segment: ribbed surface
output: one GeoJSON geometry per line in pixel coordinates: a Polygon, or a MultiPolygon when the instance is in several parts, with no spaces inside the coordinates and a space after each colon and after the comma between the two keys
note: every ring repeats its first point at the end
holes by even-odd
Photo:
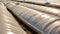
{"type": "Polygon", "coordinates": [[[19,2],[21,3],[15,2],[16,4],[20,5],[33,9],[43,12],[56,15],[59,16],[60,16],[60,10],[55,8],[48,7],[35,5],[33,4],[23,3],[19,2]]]}
{"type": "Polygon", "coordinates": [[[22,2],[20,1],[25,2],[34,3],[35,4],[48,6],[58,8],[60,8],[60,3],[59,5],[60,1],[56,0],[55,1],[53,0],[16,0],[14,1],[18,1],[22,2]]]}
{"type": "Polygon", "coordinates": [[[21,27],[18,23],[14,18],[12,15],[12,14],[9,13],[6,8],[1,2],[0,5],[0,34],[27,34],[21,27]]]}
{"type": "MultiPolygon", "coordinates": [[[[56,3],[60,3],[60,0],[25,0],[27,1],[31,1],[42,2],[48,2],[53,3],[51,2],[56,3]]],[[[13,0],[16,1],[24,1],[22,0],[13,0]]]]}
{"type": "MultiPolygon", "coordinates": [[[[44,13],[46,13],[38,12],[38,11],[31,9],[19,5],[19,6],[14,4],[14,3],[8,3],[8,4],[6,4],[6,7],[11,10],[13,13],[23,21],[25,21],[26,24],[28,24],[28,26],[30,26],[33,29],[33,28],[35,29],[35,32],[37,30],[38,33],[40,33],[42,31],[44,34],[50,34],[50,32],[52,33],[51,31],[53,30],[54,31],[56,26],[56,27],[60,25],[60,21],[59,20],[60,20],[60,18],[56,16],[44,13]],[[17,9],[16,9],[17,8],[17,9]],[[54,29],[54,30],[53,29],[54,29]]],[[[59,33],[60,31],[57,30],[57,32],[52,32],[56,34],[56,33],[59,33]]]]}

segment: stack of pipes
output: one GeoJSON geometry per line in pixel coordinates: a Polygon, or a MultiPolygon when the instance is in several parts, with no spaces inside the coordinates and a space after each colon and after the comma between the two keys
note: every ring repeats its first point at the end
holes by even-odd
{"type": "MultiPolygon", "coordinates": [[[[0,2],[2,2],[6,6],[6,8],[8,8],[10,10],[10,12],[12,12],[14,15],[17,16],[17,18],[19,18],[19,20],[23,21],[24,24],[31,28],[32,30],[35,31],[36,33],[38,33],[38,34],[60,34],[60,10],[56,8],[55,8],[56,7],[60,8],[60,4],[59,3],[49,3],[48,2],[46,3],[46,2],[44,2],[43,3],[38,1],[34,1],[34,0],[32,1],[32,0],[16,0],[16,1],[7,1],[7,0],[0,0],[0,2]],[[40,4],[40,5],[36,5],[36,4],[40,4]],[[45,5],[45,6],[42,6],[42,5],[45,5]],[[50,7],[47,7],[47,6],[50,6],[50,7]],[[54,6],[54,8],[51,7],[54,6]],[[18,1],[20,1],[19,3],[18,1]]],[[[18,33],[18,32],[14,33],[14,34],[18,33]]],[[[26,32],[24,32],[26,34],[26,32]]],[[[22,32],[21,33],[23,34],[22,32]]],[[[13,22],[14,22],[14,21],[13,22]]],[[[17,30],[17,29],[16,29],[17,30]]],[[[4,30],[3,31],[4,31],[4,30]]],[[[20,32],[19,32],[20,33],[20,32]]]]}
{"type": "Polygon", "coordinates": [[[6,7],[2,4],[4,3],[0,3],[0,34],[27,34],[18,23],[16,19],[15,21],[15,19],[12,15],[12,14],[8,12],[10,11],[7,11],[6,7]]]}

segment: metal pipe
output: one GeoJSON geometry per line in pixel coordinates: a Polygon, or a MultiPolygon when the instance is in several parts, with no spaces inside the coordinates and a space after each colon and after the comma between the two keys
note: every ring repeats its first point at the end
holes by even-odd
{"type": "Polygon", "coordinates": [[[35,4],[40,5],[51,7],[60,8],[60,4],[58,3],[51,2],[45,1],[38,0],[40,1],[36,0],[15,0],[15,1],[27,3],[31,3],[35,4]]]}
{"type": "Polygon", "coordinates": [[[40,13],[40,11],[43,12],[55,15],[60,16],[60,10],[55,8],[48,7],[35,5],[33,4],[24,3],[18,2],[12,2],[18,5],[20,5],[33,9],[38,10],[40,13]]]}
{"type": "Polygon", "coordinates": [[[23,6],[25,6],[17,5],[11,2],[9,2],[6,4],[6,7],[11,10],[18,18],[25,22],[25,24],[32,28],[33,30],[36,31],[37,33],[40,33],[40,32],[44,34],[58,34],[59,33],[60,34],[59,32],[60,32],[59,26],[60,27],[60,18],[56,16],[48,14],[42,12],[39,12],[35,10],[23,6]],[[58,29],[59,29],[59,30],[58,29]]]}
{"type": "Polygon", "coordinates": [[[12,15],[12,14],[8,12],[6,8],[3,4],[3,3],[0,2],[0,34],[27,34],[18,23],[12,15]]]}

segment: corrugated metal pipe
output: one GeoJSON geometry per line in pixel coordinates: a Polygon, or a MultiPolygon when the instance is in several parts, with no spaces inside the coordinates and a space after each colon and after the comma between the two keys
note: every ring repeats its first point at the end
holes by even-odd
{"type": "Polygon", "coordinates": [[[38,33],[42,32],[44,34],[60,34],[59,31],[60,33],[60,17],[48,14],[44,13],[40,11],[40,12],[37,11],[23,6],[14,4],[15,3],[9,2],[6,4],[6,7],[12,11],[18,18],[25,22],[25,24],[32,28],[32,29],[38,33]]]}
{"type": "Polygon", "coordinates": [[[58,8],[60,8],[60,4],[59,3],[55,3],[46,1],[38,0],[14,0],[19,2],[30,3],[40,5],[51,7],[58,8]]]}
{"type": "Polygon", "coordinates": [[[3,3],[0,2],[0,34],[27,34],[18,23],[12,15],[10,12],[9,14],[9,12],[6,8],[3,3]]]}
{"type": "Polygon", "coordinates": [[[32,4],[25,3],[17,2],[12,2],[18,5],[21,5],[26,7],[29,8],[36,10],[38,10],[40,13],[40,11],[43,12],[51,14],[58,16],[60,16],[60,10],[55,8],[48,7],[44,6],[40,6],[32,4]]]}

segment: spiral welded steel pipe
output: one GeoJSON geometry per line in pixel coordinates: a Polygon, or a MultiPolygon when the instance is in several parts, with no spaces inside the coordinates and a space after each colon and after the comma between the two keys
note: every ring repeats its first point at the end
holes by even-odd
{"type": "Polygon", "coordinates": [[[0,2],[0,34],[27,34],[18,23],[12,15],[6,8],[3,3],[0,2]]]}
{"type": "Polygon", "coordinates": [[[60,18],[56,16],[48,14],[41,12],[39,12],[35,10],[29,8],[19,5],[17,5],[11,2],[8,2],[6,5],[6,7],[12,11],[18,18],[25,22],[25,24],[32,28],[32,29],[38,33],[40,33],[40,32],[44,34],[60,34],[59,31],[60,33],[60,18]]]}

